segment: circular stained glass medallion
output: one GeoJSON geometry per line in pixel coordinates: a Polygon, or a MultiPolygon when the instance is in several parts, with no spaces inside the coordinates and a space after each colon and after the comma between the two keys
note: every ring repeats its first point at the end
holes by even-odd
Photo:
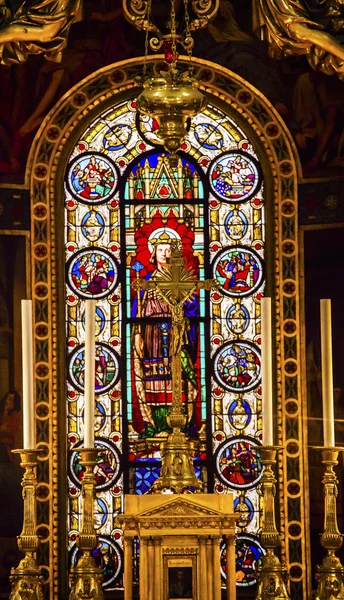
{"type": "Polygon", "coordinates": [[[213,273],[215,278],[220,282],[222,291],[226,296],[233,297],[244,297],[253,294],[259,287],[263,280],[263,263],[259,255],[253,250],[245,246],[232,246],[221,250],[214,258],[213,267],[213,273]]]}
{"type": "Polygon", "coordinates": [[[227,440],[218,447],[215,456],[215,466],[216,474],[223,484],[232,489],[240,490],[252,488],[256,486],[260,479],[262,474],[262,467],[259,448],[259,442],[255,439],[248,436],[234,438],[227,440]]]}
{"type": "MultiPolygon", "coordinates": [[[[122,549],[116,541],[109,536],[100,535],[98,538],[98,543],[96,548],[91,553],[98,567],[102,567],[104,572],[104,578],[102,586],[105,590],[111,590],[115,588],[115,585],[123,569],[123,553],[122,549]]],[[[70,560],[72,565],[76,566],[81,555],[81,553],[76,543],[70,548],[70,560]]]]}
{"type": "Polygon", "coordinates": [[[105,524],[107,520],[108,516],[108,508],[106,502],[104,502],[104,500],[100,498],[96,498],[94,502],[94,527],[96,531],[100,530],[105,524]]]}
{"type": "Polygon", "coordinates": [[[246,428],[249,424],[251,420],[252,414],[251,409],[247,401],[240,396],[230,404],[228,412],[228,416],[231,424],[234,428],[240,431],[246,428]]]}
{"type": "Polygon", "coordinates": [[[118,270],[116,259],[110,253],[103,249],[89,247],[89,248],[81,250],[72,255],[66,266],[68,283],[73,292],[80,298],[102,298],[109,295],[113,291],[117,284],[118,270]]]}
{"type": "Polygon", "coordinates": [[[226,389],[232,392],[246,392],[255,388],[260,383],[261,367],[261,361],[259,349],[252,343],[238,340],[225,343],[215,354],[214,359],[214,375],[219,384],[226,389]]]}
{"type": "Polygon", "coordinates": [[[229,212],[226,217],[225,222],[225,230],[230,239],[236,242],[243,238],[246,234],[248,229],[248,222],[246,216],[243,212],[238,210],[234,210],[229,212]]]}
{"type": "Polygon", "coordinates": [[[201,147],[211,150],[220,150],[223,146],[223,136],[219,129],[214,125],[210,123],[197,123],[194,128],[194,135],[197,142],[201,147]]]}
{"type": "Polygon", "coordinates": [[[209,178],[211,189],[214,194],[218,199],[232,203],[238,203],[245,202],[255,194],[259,190],[261,183],[261,174],[258,162],[250,154],[237,150],[225,153],[215,159],[212,163],[209,169],[209,178]]]}
{"type": "Polygon", "coordinates": [[[249,313],[246,307],[239,300],[227,311],[226,318],[226,323],[231,333],[238,335],[246,331],[248,327],[250,319],[249,313]]]}
{"type": "Polygon", "coordinates": [[[243,528],[247,527],[252,520],[254,515],[254,508],[252,503],[248,497],[246,496],[244,490],[238,494],[240,495],[234,500],[234,512],[238,514],[239,516],[237,523],[238,527],[243,529],[243,528]]]}
{"type": "Polygon", "coordinates": [[[102,236],[104,232],[105,227],[105,223],[103,217],[99,212],[95,211],[91,211],[86,213],[81,222],[81,230],[84,237],[91,243],[98,241],[102,236]]]}
{"type": "MultiPolygon", "coordinates": [[[[106,322],[106,318],[103,310],[98,306],[96,308],[96,314],[95,333],[97,337],[104,330],[106,322]]],[[[85,313],[84,311],[82,318],[82,326],[85,331],[85,313]]]]}
{"type": "Polygon", "coordinates": [[[128,145],[132,135],[132,130],[131,126],[127,123],[114,123],[111,125],[109,125],[103,138],[103,145],[106,150],[110,151],[115,152],[124,148],[128,145]]]}
{"type": "MultiPolygon", "coordinates": [[[[236,542],[236,585],[239,587],[248,587],[257,584],[257,569],[261,564],[265,552],[260,543],[257,537],[249,534],[238,535],[236,542]]],[[[222,540],[220,550],[221,572],[222,579],[226,582],[226,544],[222,540]]]]}
{"type": "MultiPolygon", "coordinates": [[[[104,491],[109,489],[114,486],[121,474],[121,459],[120,454],[116,446],[110,440],[103,438],[95,438],[95,447],[99,449],[97,456],[97,461],[94,467],[94,474],[96,483],[95,487],[96,491],[104,491]]],[[[85,468],[80,462],[80,456],[78,449],[83,446],[83,441],[75,445],[71,450],[69,454],[69,476],[74,485],[79,489],[81,488],[81,482],[85,468]]]]}
{"type": "MultiPolygon", "coordinates": [[[[111,389],[117,383],[119,376],[119,359],[112,347],[104,343],[97,343],[95,351],[95,393],[102,394],[111,389]]],[[[84,393],[85,350],[84,345],[80,345],[72,352],[69,358],[69,379],[71,383],[79,392],[84,393]]]]}
{"type": "Polygon", "coordinates": [[[118,181],[118,172],[115,163],[107,156],[94,151],[77,155],[71,162],[67,171],[66,184],[68,190],[75,199],[84,204],[91,205],[98,205],[107,202],[115,193],[118,181]]]}
{"type": "Polygon", "coordinates": [[[104,426],[106,421],[106,413],[105,408],[103,404],[99,402],[96,402],[94,418],[94,428],[95,432],[99,432],[104,426]]]}

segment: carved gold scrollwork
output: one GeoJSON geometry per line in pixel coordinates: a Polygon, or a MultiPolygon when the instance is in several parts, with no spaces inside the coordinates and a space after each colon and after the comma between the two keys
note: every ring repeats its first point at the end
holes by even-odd
{"type": "Polygon", "coordinates": [[[192,9],[194,13],[198,16],[207,16],[208,20],[214,17],[217,12],[219,3],[218,0],[216,2],[212,2],[212,0],[192,0],[192,9]]]}
{"type": "MultiPolygon", "coordinates": [[[[142,16],[146,14],[147,10],[147,1],[145,0],[131,0],[130,5],[133,13],[138,16],[142,16]]],[[[124,9],[127,4],[127,2],[123,2],[123,7],[124,9]]]]}
{"type": "Polygon", "coordinates": [[[214,18],[217,13],[219,5],[219,0],[192,0],[191,5],[195,17],[191,19],[187,28],[183,31],[181,35],[176,35],[175,32],[168,35],[163,36],[162,33],[156,26],[151,18],[150,11],[151,3],[144,0],[123,0],[123,10],[125,18],[139,30],[151,31],[156,33],[156,37],[150,40],[149,45],[153,51],[159,50],[162,46],[164,39],[172,40],[181,44],[185,50],[191,50],[193,46],[193,41],[189,33],[207,26],[210,20],[214,18]]]}

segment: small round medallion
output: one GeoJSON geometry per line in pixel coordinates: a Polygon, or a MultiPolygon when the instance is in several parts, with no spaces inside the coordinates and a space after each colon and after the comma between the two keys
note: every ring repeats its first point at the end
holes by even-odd
{"type": "Polygon", "coordinates": [[[116,190],[118,181],[118,173],[115,163],[106,155],[101,154],[97,152],[85,152],[75,157],[71,162],[67,171],[66,184],[68,190],[75,199],[84,204],[91,205],[98,205],[107,202],[114,194],[116,190]]]}
{"type": "MultiPolygon", "coordinates": [[[[96,438],[95,443],[95,447],[99,449],[97,456],[96,463],[93,469],[96,483],[95,487],[96,491],[104,491],[109,489],[116,483],[120,476],[121,460],[120,454],[115,444],[104,438],[96,438]]],[[[81,488],[81,482],[85,468],[80,462],[80,456],[78,449],[83,446],[83,441],[75,445],[71,450],[69,456],[69,476],[73,484],[79,489],[81,488]]]]}
{"type": "Polygon", "coordinates": [[[246,392],[252,390],[259,384],[261,371],[261,364],[260,353],[258,349],[254,344],[244,341],[232,341],[226,343],[218,349],[214,356],[214,375],[219,384],[229,391],[239,393],[242,391],[246,392]]]}
{"type": "Polygon", "coordinates": [[[215,455],[215,464],[216,474],[223,484],[232,489],[242,490],[252,488],[256,486],[260,479],[262,474],[262,465],[260,457],[259,444],[258,440],[247,436],[231,438],[222,443],[218,448],[215,455]]]}
{"type": "Polygon", "coordinates": [[[260,286],[263,280],[263,262],[257,252],[245,246],[232,246],[221,250],[215,257],[213,264],[213,276],[220,282],[222,291],[226,296],[235,297],[244,297],[253,294],[260,286]]]}
{"type": "Polygon", "coordinates": [[[240,203],[245,202],[255,194],[256,194],[260,187],[262,179],[258,162],[250,154],[237,150],[222,154],[220,158],[216,158],[212,163],[209,170],[209,179],[211,190],[218,199],[232,203],[240,203]]]}
{"type": "MultiPolygon", "coordinates": [[[[97,343],[95,353],[95,393],[102,394],[114,387],[118,380],[119,376],[119,362],[117,354],[108,344],[102,343],[97,343]]],[[[71,383],[79,392],[84,393],[85,359],[85,349],[84,345],[79,345],[71,354],[69,360],[69,379],[71,383]]]]}
{"type": "Polygon", "coordinates": [[[103,249],[89,247],[89,248],[81,250],[72,255],[66,266],[68,283],[72,291],[80,298],[102,298],[111,294],[117,284],[118,270],[116,259],[110,253],[103,249]]]}

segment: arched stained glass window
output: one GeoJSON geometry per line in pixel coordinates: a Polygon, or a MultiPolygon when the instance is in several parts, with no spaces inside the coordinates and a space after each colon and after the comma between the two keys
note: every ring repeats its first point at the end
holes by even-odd
{"type": "MultiPolygon", "coordinates": [[[[181,240],[183,259],[199,279],[215,277],[221,286],[209,294],[201,290],[184,305],[188,323],[182,346],[183,402],[187,418],[186,432],[197,442],[196,473],[203,480],[204,491],[219,493],[233,492],[238,513],[237,582],[240,587],[255,584],[255,566],[263,551],[256,536],[261,522],[258,489],[262,471],[259,450],[261,435],[260,342],[260,301],[265,285],[264,258],[264,194],[261,170],[255,149],[240,127],[218,107],[209,105],[196,117],[177,157],[167,155],[161,144],[158,125],[153,119],[139,118],[134,100],[113,107],[92,122],[72,152],[65,176],[65,224],[68,380],[69,488],[69,538],[72,561],[76,554],[75,540],[80,527],[80,481],[82,477],[78,451],[83,439],[84,320],[85,299],[97,299],[95,442],[101,450],[95,472],[98,493],[95,503],[96,525],[100,541],[94,555],[105,568],[105,589],[122,586],[122,533],[113,527],[114,518],[122,508],[123,493],[151,493],[160,471],[160,445],[170,431],[167,417],[171,404],[171,315],[167,302],[151,290],[137,292],[132,284],[138,279],[154,279],[169,261],[172,240],[181,240]]],[[[225,579],[225,561],[221,573],[225,579]]]]}

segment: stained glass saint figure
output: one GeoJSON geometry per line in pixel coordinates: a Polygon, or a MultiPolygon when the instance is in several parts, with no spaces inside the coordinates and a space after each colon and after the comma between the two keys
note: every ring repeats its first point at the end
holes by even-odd
{"type": "MultiPolygon", "coordinates": [[[[135,320],[133,331],[132,345],[134,350],[132,363],[134,387],[133,392],[133,425],[141,438],[163,437],[168,435],[171,431],[166,421],[172,402],[172,348],[171,309],[167,302],[152,288],[135,294],[132,304],[132,316],[135,320]]],[[[191,320],[199,315],[199,297],[195,294],[191,300],[185,303],[184,313],[188,320],[188,326],[183,338],[181,354],[183,378],[183,401],[187,418],[187,430],[190,436],[196,436],[199,422],[199,400],[198,331],[197,324],[191,320]]],[[[158,279],[163,269],[167,267],[171,252],[171,241],[181,238],[177,230],[170,227],[161,227],[153,230],[148,238],[148,264],[136,261],[132,267],[136,277],[142,277],[147,280],[158,279]]],[[[178,220],[174,219],[175,226],[178,220]]]]}

